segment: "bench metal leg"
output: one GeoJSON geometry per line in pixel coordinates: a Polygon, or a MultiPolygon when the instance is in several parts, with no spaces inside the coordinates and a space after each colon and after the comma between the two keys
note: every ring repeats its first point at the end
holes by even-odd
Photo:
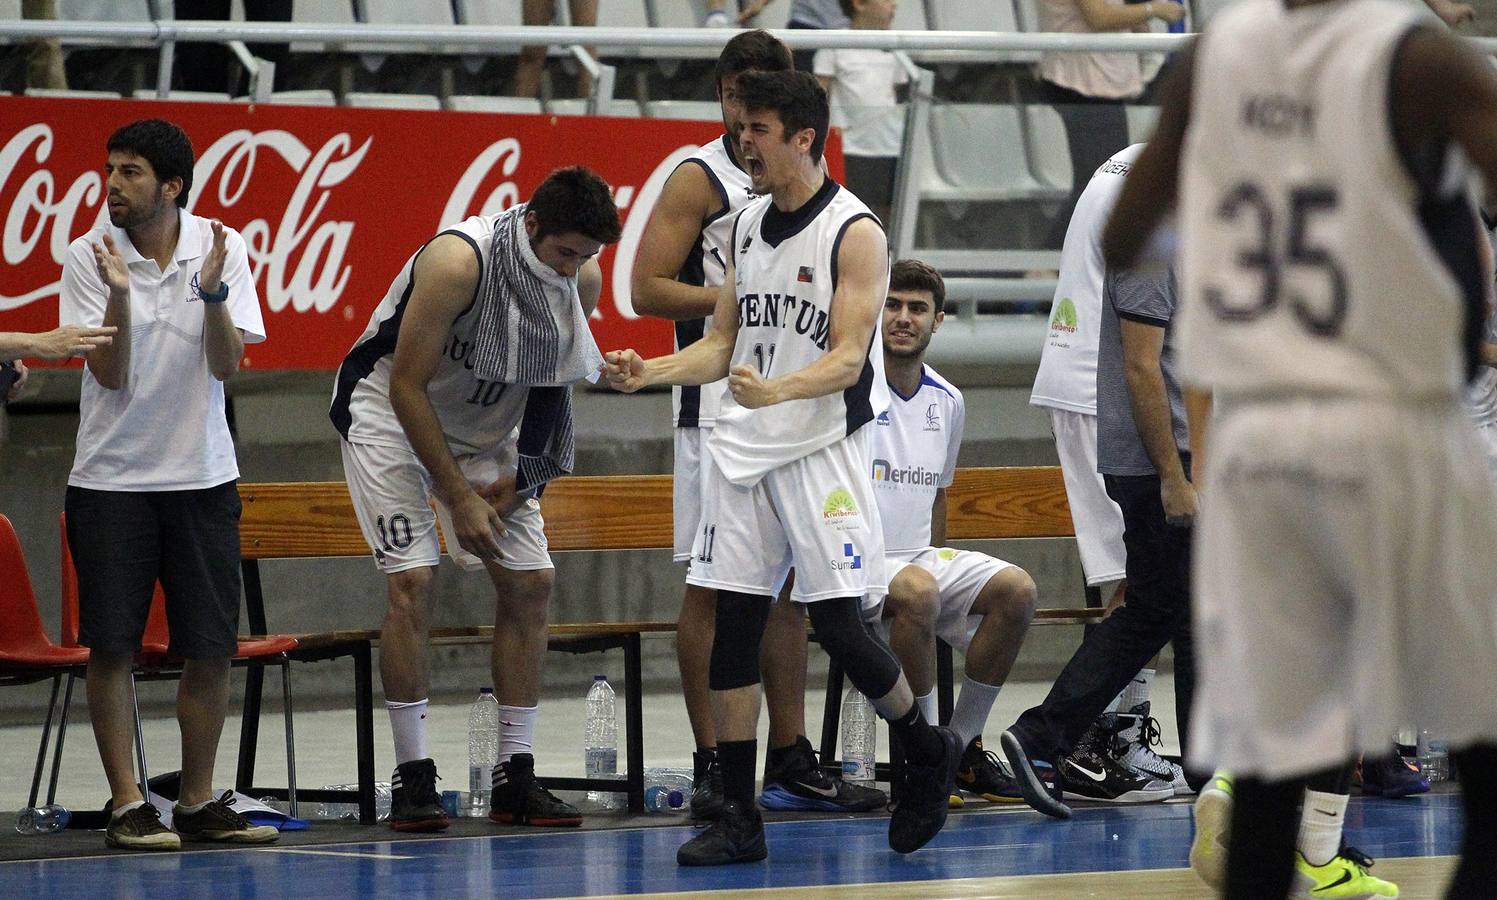
{"type": "Polygon", "coordinates": [[[67,728],[74,685],[78,677],[76,672],[70,671],[67,675],[67,682],[65,691],[61,717],[58,730],[57,741],[55,746],[47,798],[48,805],[55,803],[61,761],[67,728]]]}
{"type": "Polygon", "coordinates": [[[130,690],[134,721],[136,750],[138,762],[139,785],[142,797],[149,800],[149,778],[145,752],[142,723],[139,708],[135,674],[132,669],[130,680],[130,690]]]}
{"type": "Polygon", "coordinates": [[[283,655],[281,662],[281,676],[283,691],[284,726],[286,743],[288,786],[288,813],[295,818],[298,814],[297,789],[292,698],[290,676],[290,660],[283,655]]]}
{"type": "Polygon", "coordinates": [[[628,792],[628,807],[631,812],[644,812],[644,768],[642,690],[641,637],[637,631],[626,636],[624,647],[625,666],[626,746],[626,765],[628,792]]]}
{"type": "Polygon", "coordinates": [[[52,723],[64,673],[59,672],[53,676],[48,709],[38,750],[31,787],[26,808],[36,807],[47,752],[50,742],[52,723]]]}
{"type": "Polygon", "coordinates": [[[373,733],[372,653],[370,645],[365,642],[352,655],[355,672],[356,749],[357,753],[359,808],[360,824],[368,826],[376,823],[373,733]]]}

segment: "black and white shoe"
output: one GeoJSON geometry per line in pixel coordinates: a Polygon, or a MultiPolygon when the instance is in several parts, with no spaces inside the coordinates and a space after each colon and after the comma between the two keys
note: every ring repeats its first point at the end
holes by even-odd
{"type": "Polygon", "coordinates": [[[722,774],[717,752],[713,750],[693,752],[693,786],[689,804],[691,821],[695,824],[708,824],[721,814],[724,803],[722,774]]]}
{"type": "Polygon", "coordinates": [[[1145,701],[1131,708],[1128,713],[1115,714],[1114,740],[1112,746],[1113,759],[1137,774],[1170,783],[1176,796],[1190,795],[1195,793],[1188,782],[1183,767],[1159,755],[1154,748],[1161,743],[1159,721],[1150,715],[1150,703],[1145,701]]]}
{"type": "Polygon", "coordinates": [[[764,809],[780,811],[812,811],[857,812],[878,810],[887,805],[887,796],[881,791],[833,777],[820,767],[816,753],[805,736],[798,736],[794,745],[783,752],[776,752],[779,758],[775,765],[766,769],[760,803],[764,809]]]}
{"type": "Polygon", "coordinates": [[[1168,799],[1175,794],[1172,784],[1136,772],[1119,763],[1111,751],[1115,733],[1094,723],[1059,767],[1064,799],[1124,804],[1156,802],[1168,799]]]}
{"type": "Polygon", "coordinates": [[[446,830],[450,824],[435,786],[438,777],[434,760],[430,758],[405,762],[397,766],[392,777],[392,794],[390,811],[385,821],[392,830],[404,832],[428,832],[446,830]]]}

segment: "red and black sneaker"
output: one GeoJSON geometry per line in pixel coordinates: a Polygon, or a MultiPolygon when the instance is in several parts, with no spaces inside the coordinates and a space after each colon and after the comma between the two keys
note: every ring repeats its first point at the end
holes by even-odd
{"type": "Polygon", "coordinates": [[[450,824],[435,786],[438,777],[434,760],[428,758],[399,764],[396,768],[392,780],[391,808],[386,823],[394,830],[402,832],[430,832],[446,830],[450,824]]]}
{"type": "Polygon", "coordinates": [[[534,774],[533,754],[521,753],[497,765],[492,769],[490,820],[497,823],[529,825],[547,827],[575,827],[582,825],[582,816],[576,808],[561,800],[537,783],[534,774]]]}

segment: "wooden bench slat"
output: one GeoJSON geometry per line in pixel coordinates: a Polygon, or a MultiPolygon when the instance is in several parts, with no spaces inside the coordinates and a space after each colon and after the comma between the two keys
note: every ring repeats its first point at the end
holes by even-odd
{"type": "Polygon", "coordinates": [[[1002,468],[965,468],[957,470],[952,486],[947,490],[947,538],[952,539],[1031,538],[1073,537],[1074,529],[1059,467],[1006,467],[1002,468]]]}

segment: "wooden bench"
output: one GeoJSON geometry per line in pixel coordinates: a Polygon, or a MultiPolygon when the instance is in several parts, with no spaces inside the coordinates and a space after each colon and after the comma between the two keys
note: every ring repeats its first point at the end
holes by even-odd
{"type": "MultiPolygon", "coordinates": [[[[242,484],[241,546],[248,620],[254,634],[270,633],[258,565],[264,560],[364,556],[369,554],[343,482],[242,484]]],[[[561,478],[548,487],[541,502],[551,552],[670,549],[673,543],[671,477],[659,476],[594,476],[561,478]]],[[[948,493],[947,540],[1074,537],[1060,470],[1052,466],[959,469],[948,493]]],[[[632,811],[644,808],[640,635],[675,631],[674,622],[556,623],[550,626],[550,648],[573,653],[622,648],[625,655],[625,786],[632,811]]],[[[356,741],[361,822],[373,823],[374,795],[371,646],[380,638],[378,630],[348,630],[298,636],[300,646],[289,655],[295,660],[312,661],[351,657],[355,671],[356,741]]],[[[247,684],[236,789],[250,796],[286,796],[286,790],[253,785],[263,669],[251,668],[247,684]]],[[[828,676],[828,698],[822,737],[823,760],[833,760],[842,673],[834,664],[828,676]]],[[[1035,624],[1083,624],[1096,621],[1102,612],[1094,594],[1086,608],[1048,608],[1035,611],[1035,624]]],[[[492,626],[433,629],[433,644],[478,644],[492,640],[492,626]]],[[[938,658],[942,716],[950,717],[952,664],[950,648],[943,645],[938,658]]],[[[619,783],[577,778],[542,778],[548,788],[572,790],[618,790],[619,783]]],[[[302,790],[298,799],[327,802],[356,799],[345,791],[302,790]]]]}

